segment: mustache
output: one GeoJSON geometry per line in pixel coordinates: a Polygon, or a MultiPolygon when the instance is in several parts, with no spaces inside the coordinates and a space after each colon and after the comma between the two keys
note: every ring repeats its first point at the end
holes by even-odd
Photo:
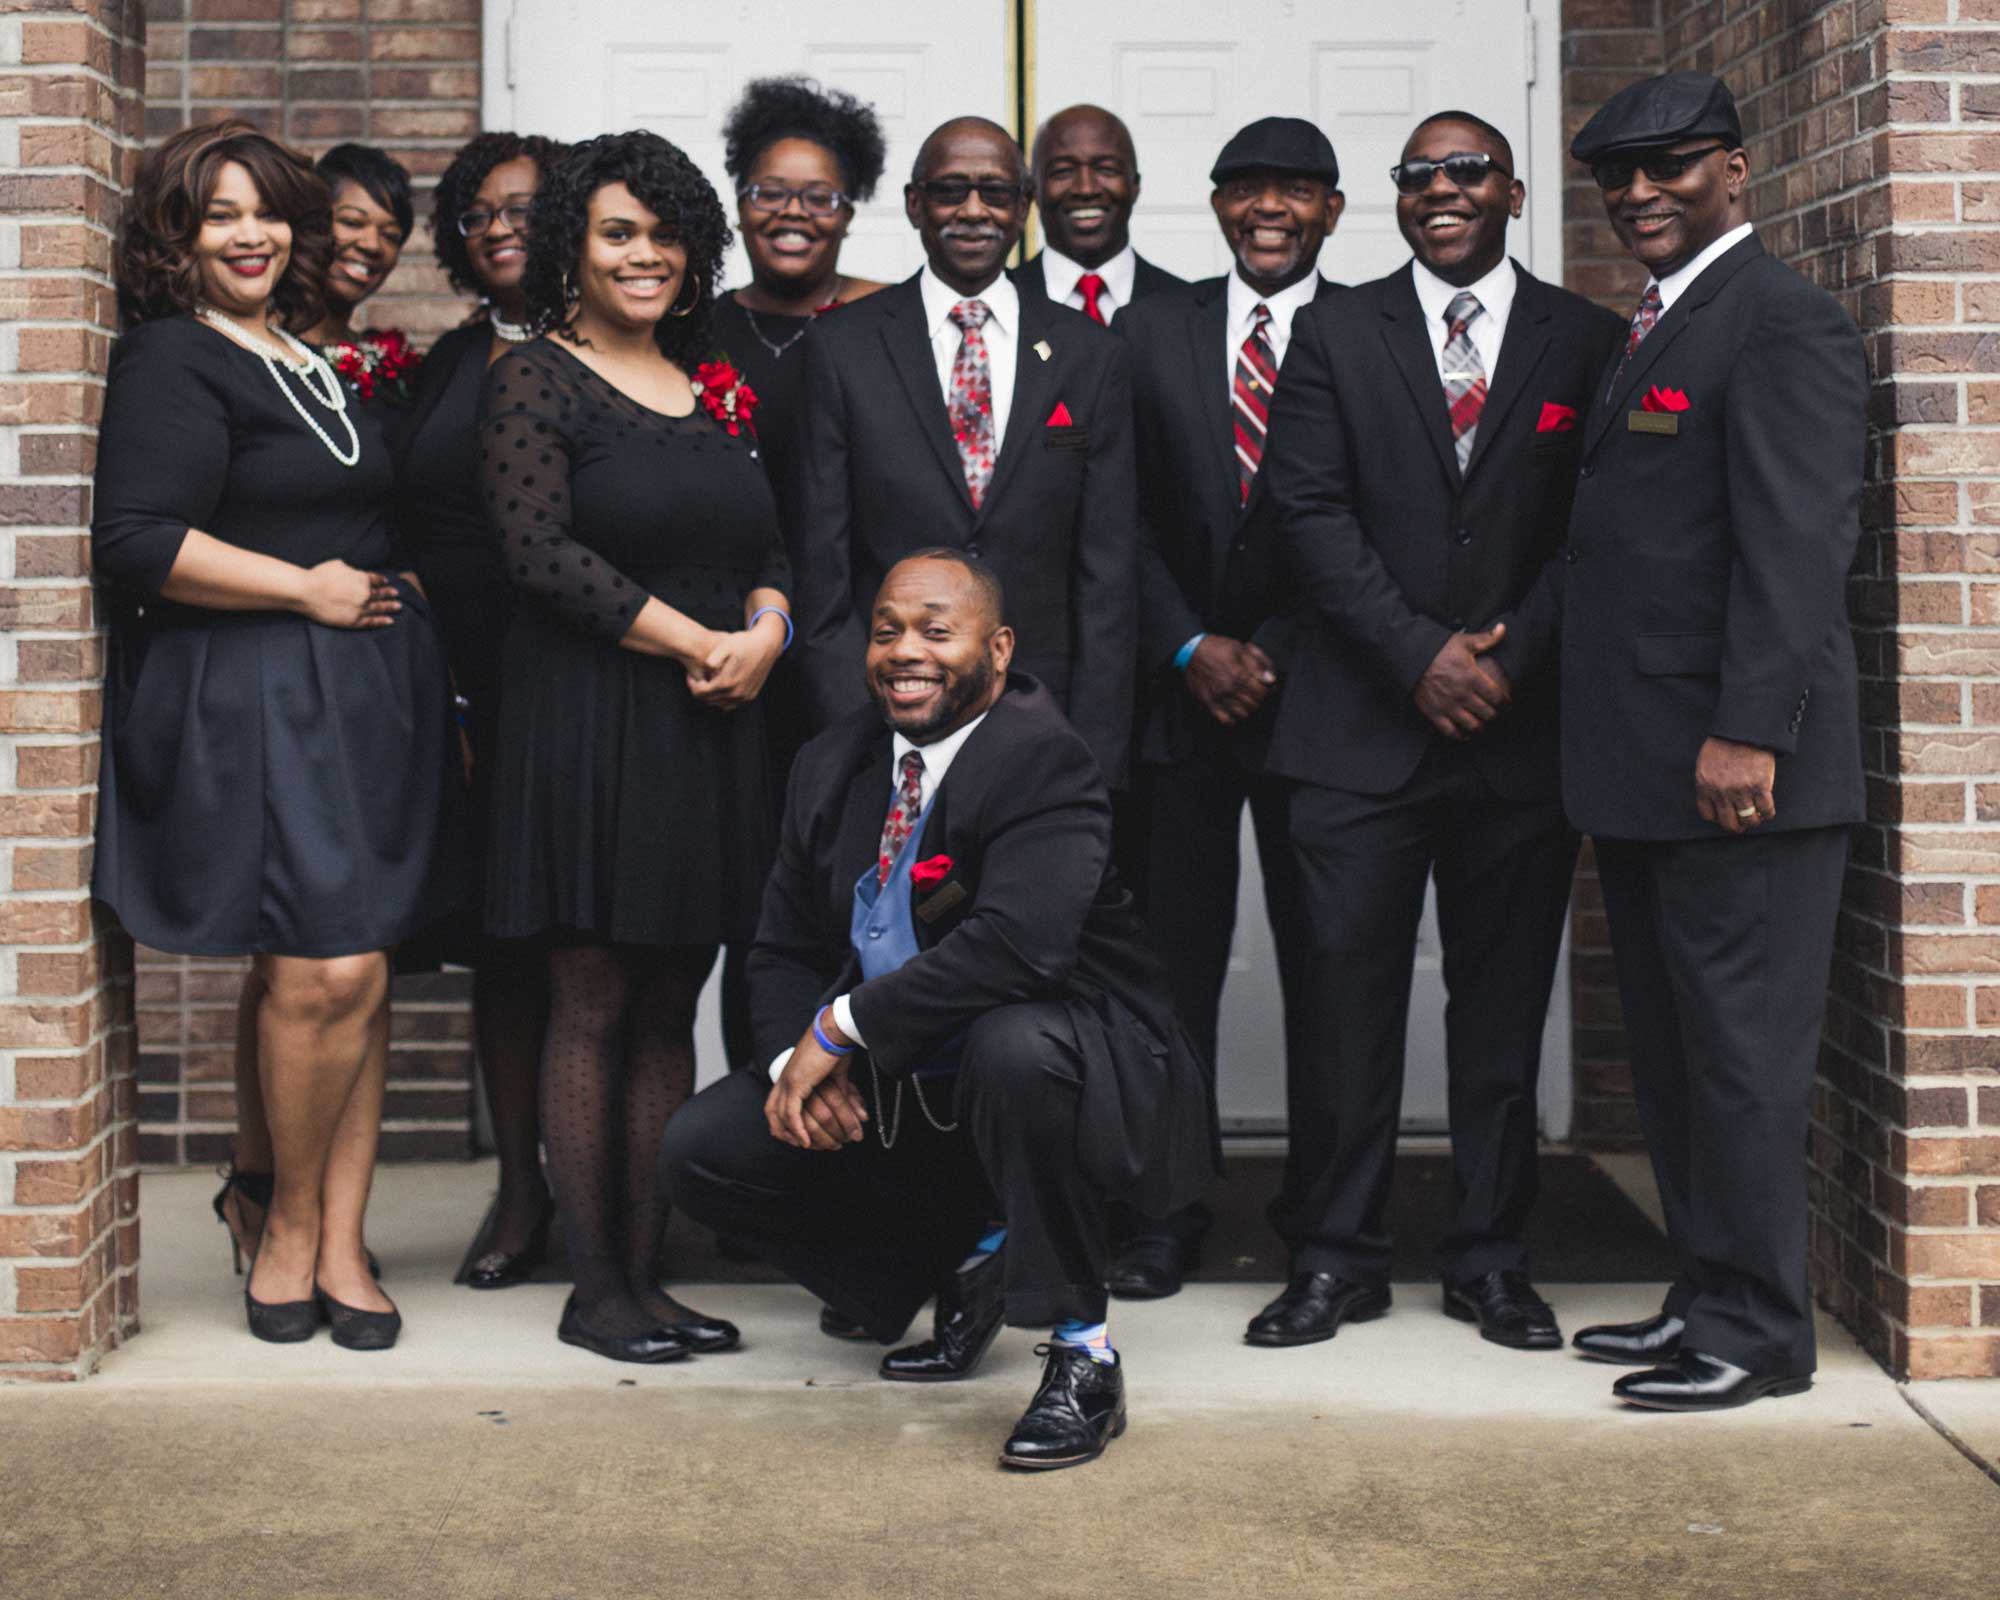
{"type": "Polygon", "coordinates": [[[941,237],[969,241],[985,241],[996,240],[1002,237],[1002,230],[995,224],[952,224],[940,229],[941,237]]]}

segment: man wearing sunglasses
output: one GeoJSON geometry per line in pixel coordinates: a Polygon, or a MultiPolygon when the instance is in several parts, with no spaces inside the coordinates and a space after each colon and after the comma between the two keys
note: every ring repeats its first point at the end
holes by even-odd
{"type": "Polygon", "coordinates": [[[1385,1220],[1402,1097],[1407,1007],[1427,883],[1435,879],[1444,979],[1454,1209],[1438,1260],[1444,1311],[1508,1349],[1560,1349],[1555,1313],[1533,1290],[1522,1232],[1536,1192],[1536,1092],[1544,1027],[1577,845],[1559,804],[1556,629],[1561,539],[1573,490],[1582,416],[1619,334],[1617,317],[1535,277],[1507,258],[1507,229],[1526,199],[1506,136],[1468,111],[1440,111],[1414,128],[1392,173],[1398,223],[1415,259],[1391,276],[1318,301],[1298,315],[1271,408],[1265,458],[1281,564],[1298,596],[1298,633],[1270,729],[1264,769],[1283,785],[1284,893],[1307,937],[1280,948],[1288,1017],[1290,1157],[1273,1218],[1293,1253],[1289,1287],[1249,1325],[1253,1345],[1307,1344],[1390,1309],[1391,1244],[1385,1220]]]}
{"type": "Polygon", "coordinates": [[[1650,277],[1619,353],[1595,383],[1570,526],[1562,641],[1564,802],[1575,825],[1592,834],[1613,943],[1638,1106],[1680,1271],[1656,1317],[1580,1331],[1574,1343],[1588,1356],[1643,1368],[1613,1385],[1619,1399],[1656,1410],[1711,1410],[1807,1389],[1816,1363],[1807,1263],[1806,1130],[1850,825],[1864,817],[1854,650],[1845,618],[1844,581],[1858,538],[1868,382],[1859,333],[1833,298],[1765,254],[1748,221],[1749,162],[1731,93],[1710,75],[1680,71],[1626,87],[1581,128],[1570,149],[1597,177],[1610,227],[1650,277]]]}
{"type": "Polygon", "coordinates": [[[889,568],[916,549],[947,543],[991,564],[1011,596],[1017,666],[1038,678],[1062,706],[1114,785],[1124,782],[1135,652],[1136,480],[1132,449],[1129,365],[1120,341],[1081,313],[1020,292],[1002,269],[1025,224],[1032,191],[1020,149],[1006,130],[982,118],[959,118],[940,126],[923,144],[905,192],[906,215],[921,237],[927,263],[914,277],[816,322],[805,341],[801,603],[807,691],[819,727],[865,703],[863,621],[889,568]]]}

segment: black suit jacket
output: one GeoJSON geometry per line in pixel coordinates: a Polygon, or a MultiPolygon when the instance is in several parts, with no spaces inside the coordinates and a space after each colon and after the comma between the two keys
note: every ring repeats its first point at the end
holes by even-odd
{"type": "Polygon", "coordinates": [[[986,1012],[1011,1003],[1048,1000],[1066,1008],[1084,1061],[1083,1160],[1110,1193],[1159,1213],[1197,1195],[1212,1171],[1208,1071],[1177,1021],[1163,976],[1144,944],[1130,898],[1110,867],[1110,795],[1097,763],[1048,693],[1030,677],[1015,673],[1001,699],[959,750],[936,795],[919,842],[920,858],[949,857],[949,873],[937,888],[911,891],[920,954],[893,973],[864,982],[849,936],[855,884],[874,862],[892,787],[892,735],[871,705],[809,742],[794,764],[778,853],[748,964],[757,1057],[766,1061],[797,1042],[820,1006],[845,991],[874,1066],[894,1076],[924,1064],[986,1012]]]}
{"type": "Polygon", "coordinates": [[[1570,526],[1562,643],[1563,800],[1577,827],[1601,836],[1661,840],[1712,836],[1717,830],[1696,813],[1693,774],[1701,744],[1710,734],[1776,751],[1776,818],[1759,831],[1852,823],[1864,817],[1855,656],[1844,607],[1844,581],[1858,541],[1869,384],[1860,334],[1834,298],[1766,255],[1753,235],[1730,249],[1683,291],[1616,378],[1602,372],[1582,437],[1584,453],[1570,526]]]}
{"type": "Polygon", "coordinates": [[[917,281],[915,277],[817,320],[804,342],[806,401],[799,434],[804,453],[802,525],[805,673],[820,726],[867,703],[862,676],[865,624],[882,578],[897,560],[928,545],[963,547],[992,565],[1005,586],[1007,618],[1017,637],[1015,663],[1048,686],[1114,784],[1123,777],[1130,728],[1134,649],[1136,520],[1129,367],[1123,348],[1106,329],[1043,298],[1022,294],[1020,344],[1007,431],[984,502],[974,511],[950,427],[917,281]],[[1050,426],[1058,404],[1068,409],[1069,426],[1050,426]]]}
{"type": "MultiPolygon", "coordinates": [[[[1134,305],[1115,319],[1112,327],[1132,348],[1136,454],[1147,465],[1140,484],[1140,583],[1138,752],[1144,761],[1164,763],[1188,759],[1202,738],[1227,735],[1240,752],[1262,743],[1275,710],[1270,704],[1247,724],[1225,731],[1187,692],[1171,661],[1191,637],[1207,631],[1260,643],[1284,674],[1290,661],[1293,607],[1274,571],[1276,509],[1261,471],[1246,503],[1240,503],[1231,393],[1224,381],[1228,278],[1225,274],[1134,305]]],[[[1321,278],[1314,303],[1338,292],[1341,286],[1321,278]]]]}
{"type": "MultiPolygon", "coordinates": [[[[1135,305],[1157,294],[1186,286],[1186,280],[1151,263],[1135,253],[1136,264],[1131,305],[1135,305]]],[[[1024,295],[1031,294],[1043,299],[1048,298],[1043,266],[1043,252],[1039,251],[1019,266],[1009,269],[1007,273],[1024,295]]],[[[1111,324],[1115,327],[1130,305],[1118,307],[1111,324]]]]}
{"type": "Polygon", "coordinates": [[[1516,294],[1468,466],[1458,468],[1446,401],[1411,268],[1317,302],[1296,318],[1273,402],[1262,470],[1276,505],[1282,559],[1300,592],[1301,625],[1275,715],[1265,764],[1278,775],[1359,793],[1387,794],[1405,785],[1438,735],[1414,705],[1411,692],[1452,632],[1506,622],[1508,635],[1492,654],[1514,685],[1513,705],[1470,741],[1481,771],[1500,793],[1514,799],[1554,798],[1558,788],[1556,638],[1560,557],[1590,392],[1622,330],[1616,316],[1517,267],[1516,294]]]}

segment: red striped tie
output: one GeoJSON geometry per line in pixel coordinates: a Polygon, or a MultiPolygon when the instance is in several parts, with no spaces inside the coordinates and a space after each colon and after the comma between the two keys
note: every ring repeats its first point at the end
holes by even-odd
{"type": "Polygon", "coordinates": [[[1271,316],[1268,306],[1260,302],[1255,308],[1253,329],[1240,348],[1235,366],[1232,400],[1235,452],[1239,467],[1240,503],[1247,503],[1251,485],[1260,467],[1268,420],[1268,403],[1277,377],[1277,363],[1266,333],[1271,316]]]}

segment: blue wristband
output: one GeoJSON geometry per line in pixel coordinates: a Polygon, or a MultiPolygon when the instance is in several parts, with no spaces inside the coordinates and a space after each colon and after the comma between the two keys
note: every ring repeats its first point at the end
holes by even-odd
{"type": "Polygon", "coordinates": [[[1172,665],[1177,670],[1185,671],[1198,645],[1209,635],[1204,631],[1195,635],[1184,644],[1172,659],[1172,665]]]}
{"type": "Polygon", "coordinates": [[[781,648],[781,653],[790,648],[794,635],[794,626],[790,616],[785,610],[776,606],[763,606],[754,611],[746,627],[753,628],[763,615],[770,614],[779,615],[784,622],[786,631],[784,644],[781,648]]]}
{"type": "Polygon", "coordinates": [[[811,1030],[816,1041],[824,1050],[836,1056],[846,1056],[853,1054],[856,1047],[851,1045],[843,1046],[837,1044],[823,1031],[820,1020],[824,1007],[821,1012],[815,1014],[811,1030]]]}

